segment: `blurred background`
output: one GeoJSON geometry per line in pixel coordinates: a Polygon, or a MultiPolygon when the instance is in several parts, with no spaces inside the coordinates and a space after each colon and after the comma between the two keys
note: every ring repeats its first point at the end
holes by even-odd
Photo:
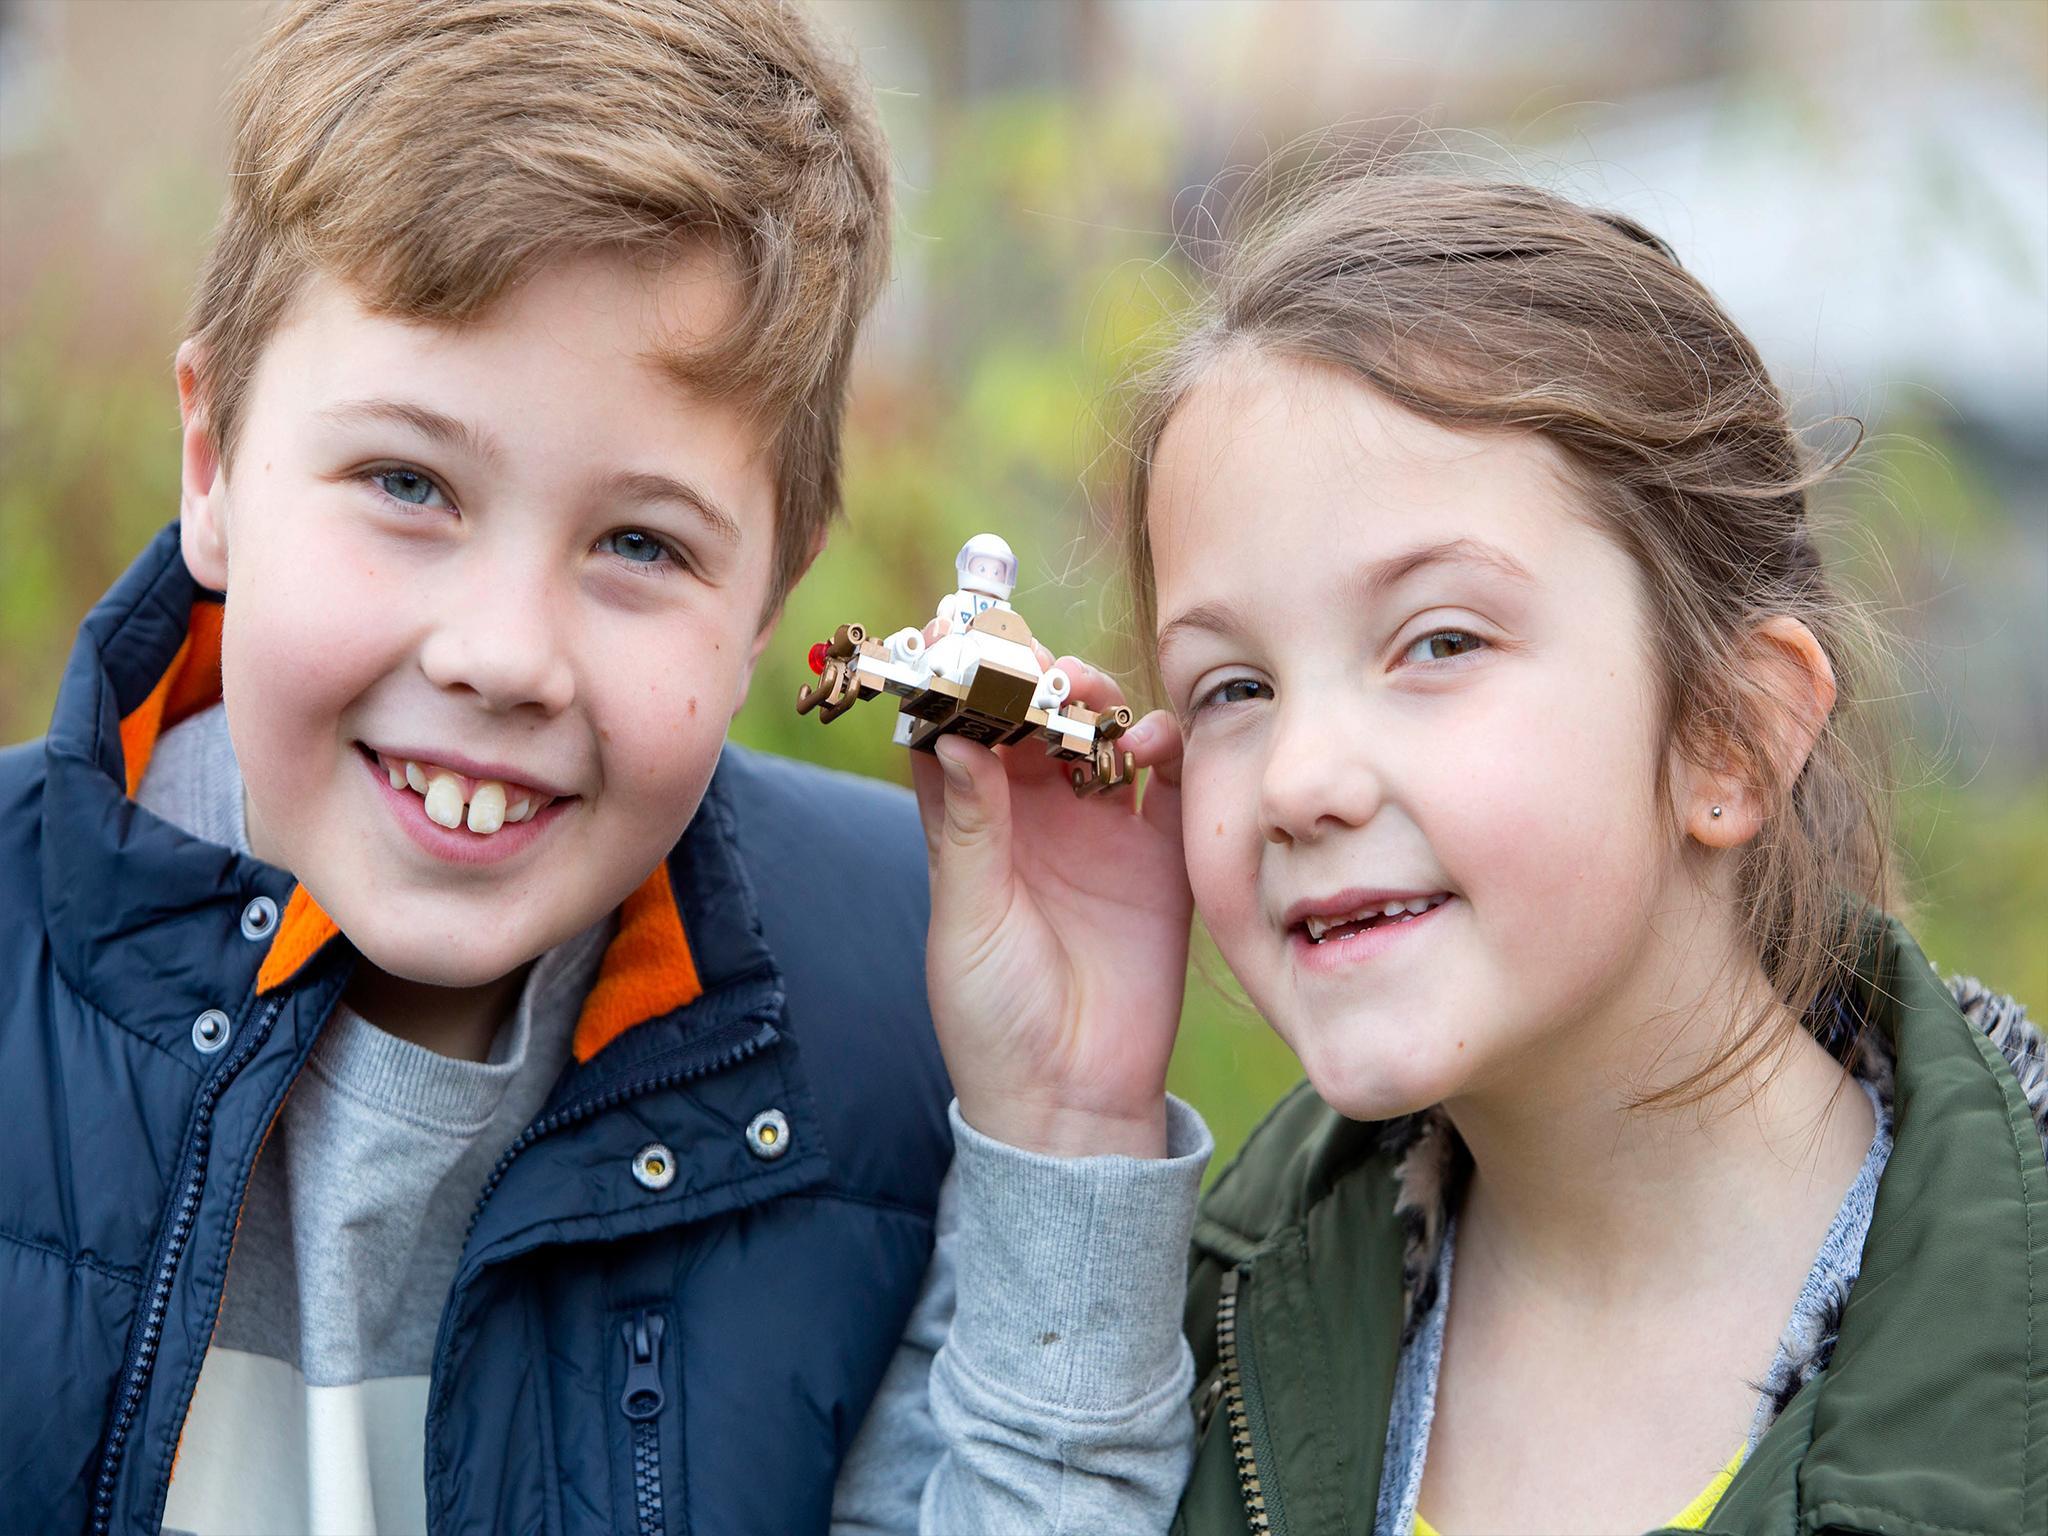
{"type": "MultiPolygon", "coordinates": [[[[850,521],[797,593],[734,734],[746,743],[887,778],[908,777],[882,715],[855,714],[826,731],[790,708],[809,644],[848,619],[887,629],[928,616],[967,534],[1002,531],[1023,558],[1017,606],[1053,648],[1130,662],[1117,628],[1119,572],[1097,528],[1113,381],[1190,299],[1193,271],[1169,246],[1216,204],[1218,179],[1291,145],[1298,156],[1420,133],[1435,156],[1468,169],[1501,169],[1633,215],[1667,238],[1758,344],[1803,421],[1854,413],[1871,436],[1822,499],[1851,531],[1838,547],[1844,575],[1885,607],[1909,645],[1905,710],[1915,739],[1897,799],[1922,938],[1942,968],[1973,972],[2048,1011],[2048,4],[2035,0],[1614,0],[821,0],[816,10],[859,54],[882,95],[901,188],[896,277],[864,348],[848,445],[850,521]]],[[[177,506],[177,414],[171,367],[184,303],[221,195],[226,146],[221,98],[267,7],[256,0],[0,0],[0,741],[41,733],[77,620],[177,506]]],[[[1172,1083],[1205,1112],[1226,1155],[1299,1071],[1199,953],[1172,1083]]]]}

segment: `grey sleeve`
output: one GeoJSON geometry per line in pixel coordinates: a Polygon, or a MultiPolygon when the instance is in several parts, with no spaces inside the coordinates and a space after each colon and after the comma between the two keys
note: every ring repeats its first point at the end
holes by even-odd
{"type": "Polygon", "coordinates": [[[1187,1249],[1202,1173],[1213,1146],[1205,1126],[1190,1106],[1169,1097],[1167,1158],[1052,1158],[1013,1149],[975,1131],[951,1110],[957,1157],[941,1195],[935,1255],[900,1345],[834,1490],[833,1536],[951,1536],[955,1533],[1165,1532],[1193,1457],[1192,1358],[1180,1331],[1187,1249]]]}

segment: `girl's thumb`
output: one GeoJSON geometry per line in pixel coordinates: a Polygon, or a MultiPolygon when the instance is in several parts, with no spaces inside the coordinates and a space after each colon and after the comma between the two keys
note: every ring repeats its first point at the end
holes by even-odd
{"type": "Polygon", "coordinates": [[[935,743],[935,753],[945,780],[940,857],[945,860],[949,849],[976,864],[1001,852],[1008,829],[1007,781],[1001,764],[987,748],[948,736],[935,743]]]}

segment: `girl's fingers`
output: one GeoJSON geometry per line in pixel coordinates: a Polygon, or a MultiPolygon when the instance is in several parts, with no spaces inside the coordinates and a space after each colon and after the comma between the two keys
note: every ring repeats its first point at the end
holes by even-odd
{"type": "Polygon", "coordinates": [[[1124,737],[1137,767],[1149,770],[1142,786],[1139,814],[1155,830],[1171,838],[1177,847],[1182,836],[1180,787],[1183,741],[1177,720],[1169,711],[1161,710],[1149,714],[1130,729],[1124,737]]]}
{"type": "Polygon", "coordinates": [[[1125,732],[1120,744],[1132,755],[1135,767],[1152,770],[1158,778],[1177,787],[1179,783],[1183,742],[1177,720],[1169,710],[1156,710],[1142,718],[1125,732]]]}
{"type": "Polygon", "coordinates": [[[944,811],[944,777],[937,760],[928,753],[914,751],[909,753],[911,777],[929,857],[936,857],[937,840],[944,811]]]}
{"type": "Polygon", "coordinates": [[[1072,700],[1084,707],[1100,712],[1115,708],[1125,702],[1122,691],[1115,679],[1079,658],[1070,655],[1061,657],[1054,663],[1067,675],[1072,686],[1072,700]]]}
{"type": "Polygon", "coordinates": [[[936,743],[937,766],[941,773],[942,805],[935,834],[928,832],[928,845],[932,850],[933,900],[948,903],[956,917],[986,926],[994,923],[1007,901],[1012,869],[1010,787],[1004,764],[987,748],[955,736],[945,736],[936,743]]]}

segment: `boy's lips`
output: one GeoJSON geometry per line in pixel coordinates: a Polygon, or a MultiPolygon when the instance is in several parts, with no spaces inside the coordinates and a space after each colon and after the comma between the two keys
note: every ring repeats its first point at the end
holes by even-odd
{"type": "Polygon", "coordinates": [[[523,797],[565,799],[574,797],[576,792],[535,776],[522,769],[505,764],[485,762],[438,750],[378,745],[365,742],[358,745],[389,763],[393,761],[436,765],[462,777],[465,800],[478,782],[496,781],[505,787],[509,799],[523,797]]]}
{"type": "Polygon", "coordinates": [[[376,793],[393,813],[400,826],[420,849],[448,863],[479,865],[499,863],[516,855],[535,843],[578,802],[575,796],[548,801],[523,821],[506,821],[499,829],[484,835],[461,826],[447,827],[428,817],[425,799],[409,787],[393,786],[388,769],[367,747],[358,753],[376,793]]]}

